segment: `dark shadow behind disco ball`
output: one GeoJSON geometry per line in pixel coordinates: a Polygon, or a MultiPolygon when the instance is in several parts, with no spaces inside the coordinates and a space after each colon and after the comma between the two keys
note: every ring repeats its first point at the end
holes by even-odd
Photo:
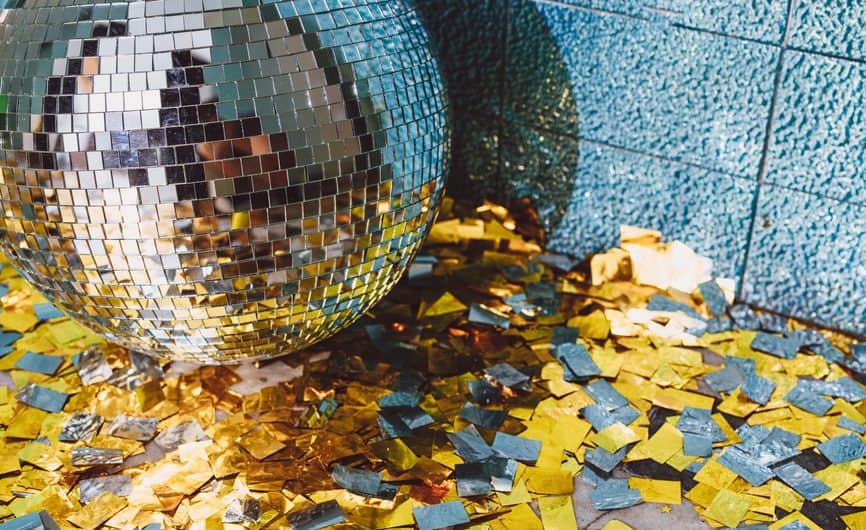
{"type": "Polygon", "coordinates": [[[230,363],[276,356],[306,347],[348,326],[397,282],[432,224],[443,189],[448,146],[443,85],[424,30],[412,10],[401,1],[349,0],[262,2],[246,0],[177,0],[106,4],[93,1],[15,0],[0,13],[0,143],[2,150],[2,247],[22,274],[74,318],[120,345],[160,357],[204,363],[230,363]]]}

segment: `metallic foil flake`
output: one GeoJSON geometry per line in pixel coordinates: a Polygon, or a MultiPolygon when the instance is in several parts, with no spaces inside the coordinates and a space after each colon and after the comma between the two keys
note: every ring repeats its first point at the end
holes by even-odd
{"type": "Polygon", "coordinates": [[[292,530],[316,530],[340,523],[345,521],[345,516],[336,501],[331,500],[294,512],[288,514],[286,518],[292,530]]]}
{"type": "Polygon", "coordinates": [[[98,415],[80,412],[76,412],[64,425],[59,436],[59,440],[67,442],[84,441],[88,441],[96,435],[103,423],[103,418],[98,415]]]}
{"type": "Polygon", "coordinates": [[[109,425],[107,429],[108,434],[120,438],[142,441],[148,441],[152,439],[156,433],[158,419],[154,418],[138,417],[132,417],[125,414],[119,414],[109,425]]]}
{"type": "Polygon", "coordinates": [[[71,463],[75,466],[89,466],[100,465],[121,464],[124,459],[124,452],[119,449],[82,447],[73,449],[71,455],[71,463]]]}

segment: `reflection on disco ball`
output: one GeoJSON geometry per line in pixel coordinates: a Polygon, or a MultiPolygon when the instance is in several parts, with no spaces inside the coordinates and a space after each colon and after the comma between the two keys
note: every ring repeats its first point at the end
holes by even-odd
{"type": "Polygon", "coordinates": [[[261,3],[256,0],[163,0],[110,4],[87,0],[15,0],[0,15],[0,135],[2,150],[2,246],[25,277],[74,317],[118,344],[158,356],[209,363],[267,358],[308,346],[347,326],[386,293],[400,277],[432,222],[443,187],[447,141],[442,80],[417,17],[402,1],[355,0],[261,3]]]}

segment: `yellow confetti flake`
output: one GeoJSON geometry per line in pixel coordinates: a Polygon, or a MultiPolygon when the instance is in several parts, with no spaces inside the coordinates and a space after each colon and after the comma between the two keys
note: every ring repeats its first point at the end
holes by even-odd
{"type": "Polygon", "coordinates": [[[660,464],[664,464],[673,457],[676,453],[682,449],[683,439],[682,433],[669,423],[664,423],[648,440],[635,448],[635,450],[640,449],[643,455],[660,464]]]}
{"type": "Polygon", "coordinates": [[[640,436],[635,431],[621,423],[616,423],[593,435],[591,439],[595,444],[609,452],[613,453],[630,444],[640,441],[640,436]]]}
{"type": "Polygon", "coordinates": [[[603,526],[601,530],[634,530],[632,527],[618,520],[611,520],[603,526]]]}
{"type": "Polygon", "coordinates": [[[787,511],[796,511],[801,510],[804,502],[804,498],[791,488],[777,480],[770,480],[771,496],[771,500],[774,504],[787,511]]]}
{"type": "Polygon", "coordinates": [[[861,481],[858,477],[848,472],[840,466],[836,465],[831,465],[814,473],[815,478],[827,484],[832,490],[819,497],[815,500],[834,500],[852,487],[861,481]]]}
{"type": "Polygon", "coordinates": [[[20,333],[26,332],[33,328],[38,322],[38,320],[32,312],[20,311],[5,311],[0,314],[0,324],[3,328],[20,333]]]}
{"type": "Polygon", "coordinates": [[[713,409],[714,399],[713,397],[672,388],[662,388],[653,396],[652,403],[658,406],[681,412],[685,407],[689,407],[701,409],[713,409]]]}
{"type": "MultiPolygon", "coordinates": [[[[542,522],[532,509],[529,504],[517,504],[498,521],[508,530],[544,530],[545,527],[542,522]]],[[[544,511],[542,511],[542,516],[544,516],[544,511]]],[[[541,497],[545,499],[549,497],[541,497]]]]}
{"type": "Polygon", "coordinates": [[[539,511],[541,512],[541,518],[544,524],[544,528],[567,530],[578,530],[573,503],[571,495],[558,495],[556,496],[546,496],[538,498],[539,511]]]}
{"type": "Polygon", "coordinates": [[[706,512],[707,516],[720,522],[729,527],[733,528],[737,527],[746,515],[753,503],[750,497],[736,493],[725,489],[720,490],[707,507],[706,512]]]}
{"type": "Polygon", "coordinates": [[[695,475],[694,480],[699,483],[708,485],[719,490],[722,490],[729,487],[737,477],[735,473],[717,462],[714,458],[706,463],[695,475]]]}
{"type": "Polygon", "coordinates": [[[34,439],[38,437],[41,430],[42,423],[48,415],[48,413],[38,409],[28,407],[24,407],[20,411],[12,420],[8,426],[6,432],[6,437],[11,438],[34,439]]]}
{"type": "Polygon", "coordinates": [[[525,474],[526,484],[529,491],[536,494],[559,495],[563,495],[572,493],[574,488],[572,472],[555,468],[527,467],[525,474]]]}
{"type": "Polygon", "coordinates": [[[681,504],[681,483],[678,481],[656,480],[636,477],[629,477],[629,487],[639,490],[644,501],[648,502],[668,504],[681,504]]]}
{"type": "Polygon", "coordinates": [[[866,530],[866,510],[846,515],[842,515],[841,518],[845,523],[851,530],[866,530]]]}
{"type": "Polygon", "coordinates": [[[246,434],[238,439],[239,445],[249,452],[255,458],[261,460],[270,456],[286,447],[283,443],[277,440],[267,432],[258,432],[262,430],[260,429],[246,434]]]}
{"type": "Polygon", "coordinates": [[[70,515],[67,519],[69,522],[80,528],[89,530],[97,528],[100,524],[110,518],[126,506],[127,502],[124,498],[118,497],[108,492],[104,492],[81,509],[70,515]]]}
{"type": "Polygon", "coordinates": [[[511,492],[507,493],[503,493],[501,492],[497,494],[500,504],[504,506],[510,506],[527,503],[531,502],[532,499],[524,479],[516,479],[511,492]]]}

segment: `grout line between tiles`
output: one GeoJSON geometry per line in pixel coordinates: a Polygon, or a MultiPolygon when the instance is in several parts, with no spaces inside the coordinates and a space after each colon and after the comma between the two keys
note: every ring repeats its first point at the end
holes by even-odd
{"type": "Polygon", "coordinates": [[[763,149],[757,177],[757,186],[752,204],[752,212],[740,277],[736,294],[737,300],[742,300],[752,246],[755,234],[762,190],[766,173],[773,130],[774,119],[780,91],[784,62],[784,58],[791,28],[791,21],[794,10],[794,0],[788,0],[788,8],[781,47],[774,79],[773,91],[766,125],[763,149]]]}

